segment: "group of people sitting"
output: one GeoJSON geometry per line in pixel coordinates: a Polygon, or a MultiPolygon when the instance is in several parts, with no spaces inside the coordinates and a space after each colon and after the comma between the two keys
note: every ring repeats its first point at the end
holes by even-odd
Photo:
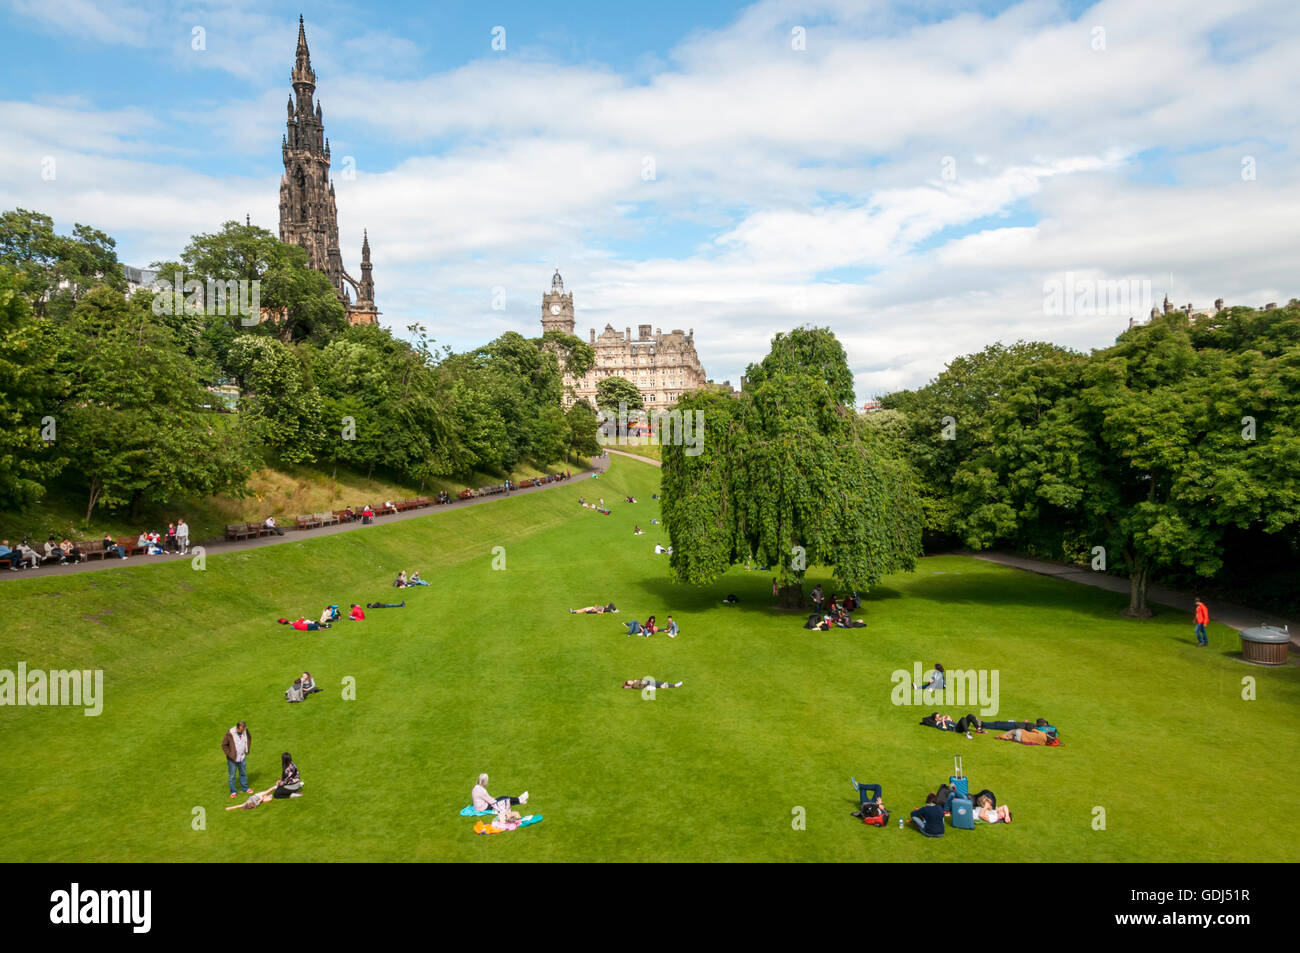
{"type": "Polygon", "coordinates": [[[315,684],[310,672],[304,672],[300,677],[296,679],[291,687],[285,691],[286,700],[291,703],[304,701],[311,694],[323,691],[315,684]]]}
{"type": "MultiPolygon", "coordinates": [[[[301,617],[291,622],[283,617],[277,620],[279,624],[284,624],[301,631],[312,631],[331,628],[333,623],[341,619],[342,615],[337,604],[331,604],[323,610],[318,620],[314,621],[301,617]]],[[[347,619],[351,621],[363,621],[366,616],[360,604],[351,604],[347,619]]],[[[380,604],[374,603],[366,607],[379,607],[380,604]]]]}
{"type": "MultiPolygon", "coordinates": [[[[86,560],[87,554],[74,542],[65,538],[59,543],[52,534],[38,551],[25,540],[11,548],[8,540],[0,540],[0,560],[10,560],[10,571],[50,565],[76,564],[86,560]]],[[[168,525],[166,534],[143,531],[138,536],[136,545],[147,555],[187,552],[189,547],[189,526],[182,519],[168,525]]],[[[101,541],[104,557],[127,559],[130,553],[111,534],[105,533],[101,541]]]]}
{"type": "Polygon", "coordinates": [[[420,578],[418,571],[413,572],[408,579],[405,569],[399,572],[392,585],[396,588],[403,588],[417,586],[430,586],[429,582],[420,578]]]}
{"type": "Polygon", "coordinates": [[[635,619],[622,624],[627,627],[627,636],[637,635],[648,637],[658,633],[665,633],[671,638],[675,638],[679,632],[678,625],[669,614],[666,623],[662,628],[658,626],[654,615],[650,615],[643,624],[635,619]]]}
{"type": "MultiPolygon", "coordinates": [[[[962,796],[956,788],[944,783],[935,792],[927,794],[924,805],[910,812],[910,819],[924,835],[931,837],[943,836],[946,816],[952,812],[952,801],[962,796]]],[[[880,785],[860,783],[850,778],[853,789],[859,793],[861,808],[851,814],[868,825],[880,827],[887,825],[890,814],[883,804],[883,790],[880,785]]],[[[996,795],[986,788],[970,798],[974,822],[993,823],[1012,823],[1012,813],[1006,805],[998,805],[996,795]]]]}
{"type": "Polygon", "coordinates": [[[611,515],[611,511],[606,507],[603,498],[600,499],[598,504],[594,503],[588,503],[584,498],[580,497],[579,502],[583,507],[595,510],[605,515],[611,515]]]}

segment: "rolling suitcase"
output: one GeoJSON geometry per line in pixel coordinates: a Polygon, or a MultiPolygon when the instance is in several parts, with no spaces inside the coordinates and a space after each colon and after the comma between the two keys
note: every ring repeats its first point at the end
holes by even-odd
{"type": "Polygon", "coordinates": [[[951,817],[951,823],[954,828],[971,830],[975,828],[975,824],[972,801],[965,797],[955,797],[950,801],[951,817]]]}
{"type": "Polygon", "coordinates": [[[962,764],[962,759],[960,755],[954,755],[954,775],[950,777],[949,783],[962,798],[969,798],[969,792],[968,779],[963,775],[962,764]]]}

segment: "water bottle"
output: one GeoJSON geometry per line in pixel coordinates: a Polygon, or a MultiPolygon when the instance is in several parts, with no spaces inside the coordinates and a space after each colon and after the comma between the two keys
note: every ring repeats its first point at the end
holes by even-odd
{"type": "Polygon", "coordinates": [[[904,820],[901,816],[899,819],[899,828],[900,830],[904,828],[904,820]]]}

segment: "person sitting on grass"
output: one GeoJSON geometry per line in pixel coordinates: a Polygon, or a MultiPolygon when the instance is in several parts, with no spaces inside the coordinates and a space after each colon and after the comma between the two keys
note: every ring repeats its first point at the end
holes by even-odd
{"type": "Polygon", "coordinates": [[[986,823],[1010,823],[1012,819],[1011,810],[1005,805],[996,805],[995,799],[991,797],[991,792],[986,791],[976,796],[974,815],[976,821],[982,821],[986,823]]]}
{"type": "Polygon", "coordinates": [[[646,677],[641,679],[631,679],[624,682],[621,688],[628,689],[642,690],[644,689],[677,688],[682,687],[683,681],[673,683],[658,681],[651,677],[646,677]]]}
{"type": "Polygon", "coordinates": [[[677,624],[671,615],[667,619],[667,624],[663,631],[671,638],[675,638],[679,634],[679,629],[677,624]]]}
{"type": "Polygon", "coordinates": [[[330,627],[333,621],[337,621],[340,617],[339,611],[337,605],[330,605],[323,610],[319,620],[319,624],[324,627],[330,627]]]}
{"type": "Polygon", "coordinates": [[[375,602],[366,604],[366,608],[376,609],[377,608],[397,608],[404,607],[405,603],[404,600],[402,603],[396,604],[391,604],[375,602]]]}
{"type": "Polygon", "coordinates": [[[407,576],[405,570],[401,570],[392,584],[396,588],[403,588],[407,586],[407,576]]]}
{"type": "Polygon", "coordinates": [[[516,797],[493,798],[488,792],[486,787],[490,777],[485,773],[481,773],[478,778],[477,784],[472,788],[471,797],[471,803],[474,811],[496,811],[503,807],[526,804],[530,793],[526,790],[516,797]]]}
{"type": "Polygon", "coordinates": [[[627,503],[635,503],[637,502],[635,498],[629,495],[624,498],[627,503]]]}
{"type": "Polygon", "coordinates": [[[647,620],[644,627],[648,635],[653,635],[660,631],[656,623],[656,618],[654,615],[650,615],[647,620]]]}
{"type": "Polygon", "coordinates": [[[420,578],[418,571],[412,573],[407,583],[407,587],[416,586],[430,586],[429,582],[420,578]]]}
{"type": "Polygon", "coordinates": [[[932,794],[927,796],[927,803],[922,807],[911,812],[910,818],[924,835],[928,837],[938,837],[944,835],[944,812],[942,807],[931,800],[935,796],[932,794]]]}
{"type": "Polygon", "coordinates": [[[594,614],[615,613],[619,611],[612,602],[605,606],[595,605],[577,609],[569,609],[570,614],[594,614]]]}
{"type": "Polygon", "coordinates": [[[295,679],[293,685],[285,692],[286,700],[291,703],[303,702],[305,696],[302,687],[302,679],[295,679]]]}
{"type": "Polygon", "coordinates": [[[945,686],[945,677],[943,665],[936,663],[930,678],[924,685],[914,685],[914,689],[941,691],[945,686]]]}
{"type": "Polygon", "coordinates": [[[243,804],[235,805],[226,808],[227,811],[236,810],[250,810],[271,800],[301,797],[301,790],[305,783],[300,778],[298,768],[287,751],[282,756],[282,775],[273,786],[262,792],[252,793],[243,804]]]}
{"type": "Polygon", "coordinates": [[[365,613],[359,604],[351,604],[350,611],[348,618],[352,621],[363,621],[365,618],[365,613]]]}
{"type": "Polygon", "coordinates": [[[310,672],[304,672],[300,680],[302,692],[304,698],[313,693],[317,693],[323,690],[316,686],[310,672]]]}
{"type": "Polygon", "coordinates": [[[639,527],[639,523],[634,526],[634,535],[643,535],[643,530],[639,527]]]}

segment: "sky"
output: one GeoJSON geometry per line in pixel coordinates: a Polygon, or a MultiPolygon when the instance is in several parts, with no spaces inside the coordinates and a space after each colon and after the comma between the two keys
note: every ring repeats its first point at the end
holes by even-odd
{"type": "Polygon", "coordinates": [[[762,359],[774,334],[804,324],[830,327],[845,345],[860,401],[930,380],[954,357],[998,341],[1045,340],[1080,349],[1103,347],[1168,294],[1176,305],[1261,304],[1300,296],[1300,171],[1296,151],[1300,96],[1300,10],[1293,0],[1105,0],[1101,2],[854,2],[458,3],[179,3],[168,0],[0,0],[0,27],[9,41],[0,68],[0,205],[50,213],[61,232],[87,223],[116,237],[120,260],[138,266],[176,257],[191,236],[246,217],[278,234],[280,150],[300,13],[304,18],[333,164],[344,266],[357,277],[363,228],[369,231],[380,320],[399,334],[418,322],[442,345],[465,351],[509,330],[540,334],[541,298],[557,266],[574,297],[578,335],[593,327],[691,329],[708,377],[737,384],[748,363],[762,359]]]}

